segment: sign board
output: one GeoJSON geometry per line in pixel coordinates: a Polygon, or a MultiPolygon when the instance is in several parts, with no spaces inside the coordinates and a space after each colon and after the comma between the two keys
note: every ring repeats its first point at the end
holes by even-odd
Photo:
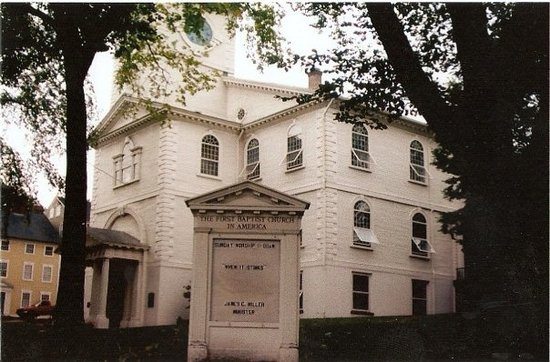
{"type": "Polygon", "coordinates": [[[249,240],[227,239],[213,239],[212,274],[212,285],[216,287],[212,289],[211,306],[211,321],[275,323],[279,321],[279,280],[280,258],[280,244],[278,240],[249,240]]]}

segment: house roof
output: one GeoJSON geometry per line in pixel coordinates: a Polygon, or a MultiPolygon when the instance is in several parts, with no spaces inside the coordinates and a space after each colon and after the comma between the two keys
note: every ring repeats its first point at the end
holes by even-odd
{"type": "MultiPolygon", "coordinates": [[[[25,214],[11,212],[7,217],[7,226],[2,222],[2,234],[7,236],[9,238],[15,238],[24,240],[53,243],[59,243],[59,239],[58,234],[54,227],[43,213],[39,213],[33,212],[25,214]]],[[[4,216],[2,213],[2,220],[4,216]]]]}
{"type": "Polygon", "coordinates": [[[86,247],[93,247],[103,245],[122,248],[137,249],[147,250],[149,247],[143,244],[136,238],[125,232],[115,230],[89,227],[87,229],[87,236],[86,247]]]}

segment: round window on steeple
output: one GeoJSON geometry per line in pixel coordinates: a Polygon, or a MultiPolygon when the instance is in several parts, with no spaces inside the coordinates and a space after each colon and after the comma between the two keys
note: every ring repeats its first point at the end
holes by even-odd
{"type": "Polygon", "coordinates": [[[204,46],[209,44],[211,42],[213,35],[212,29],[208,22],[204,19],[202,27],[199,33],[198,34],[192,31],[187,31],[186,34],[189,40],[195,44],[200,46],[204,46]]]}
{"type": "Polygon", "coordinates": [[[242,120],[245,116],[246,113],[244,109],[242,108],[240,108],[237,113],[237,118],[240,120],[242,120]]]}

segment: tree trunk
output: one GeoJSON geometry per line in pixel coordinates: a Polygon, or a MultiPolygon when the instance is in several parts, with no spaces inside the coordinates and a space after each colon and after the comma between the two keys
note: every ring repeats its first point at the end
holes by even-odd
{"type": "MultiPolygon", "coordinates": [[[[61,251],[61,265],[55,322],[59,327],[83,324],[83,308],[85,253],[87,204],[86,196],[87,186],[86,158],[87,146],[87,125],[86,104],[83,86],[85,77],[95,54],[78,47],[68,45],[63,48],[68,52],[80,52],[78,56],[72,56],[65,57],[65,76],[67,100],[66,176],[65,205],[61,251]]],[[[65,42],[69,44],[73,42],[65,42]]]]}

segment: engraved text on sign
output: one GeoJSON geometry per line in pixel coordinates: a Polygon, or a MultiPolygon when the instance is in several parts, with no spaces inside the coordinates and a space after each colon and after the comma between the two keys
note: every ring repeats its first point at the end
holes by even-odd
{"type": "Polygon", "coordinates": [[[280,248],[279,241],[263,240],[214,239],[213,243],[212,274],[212,289],[211,320],[215,321],[275,323],[279,321],[279,280],[280,248]]]}

